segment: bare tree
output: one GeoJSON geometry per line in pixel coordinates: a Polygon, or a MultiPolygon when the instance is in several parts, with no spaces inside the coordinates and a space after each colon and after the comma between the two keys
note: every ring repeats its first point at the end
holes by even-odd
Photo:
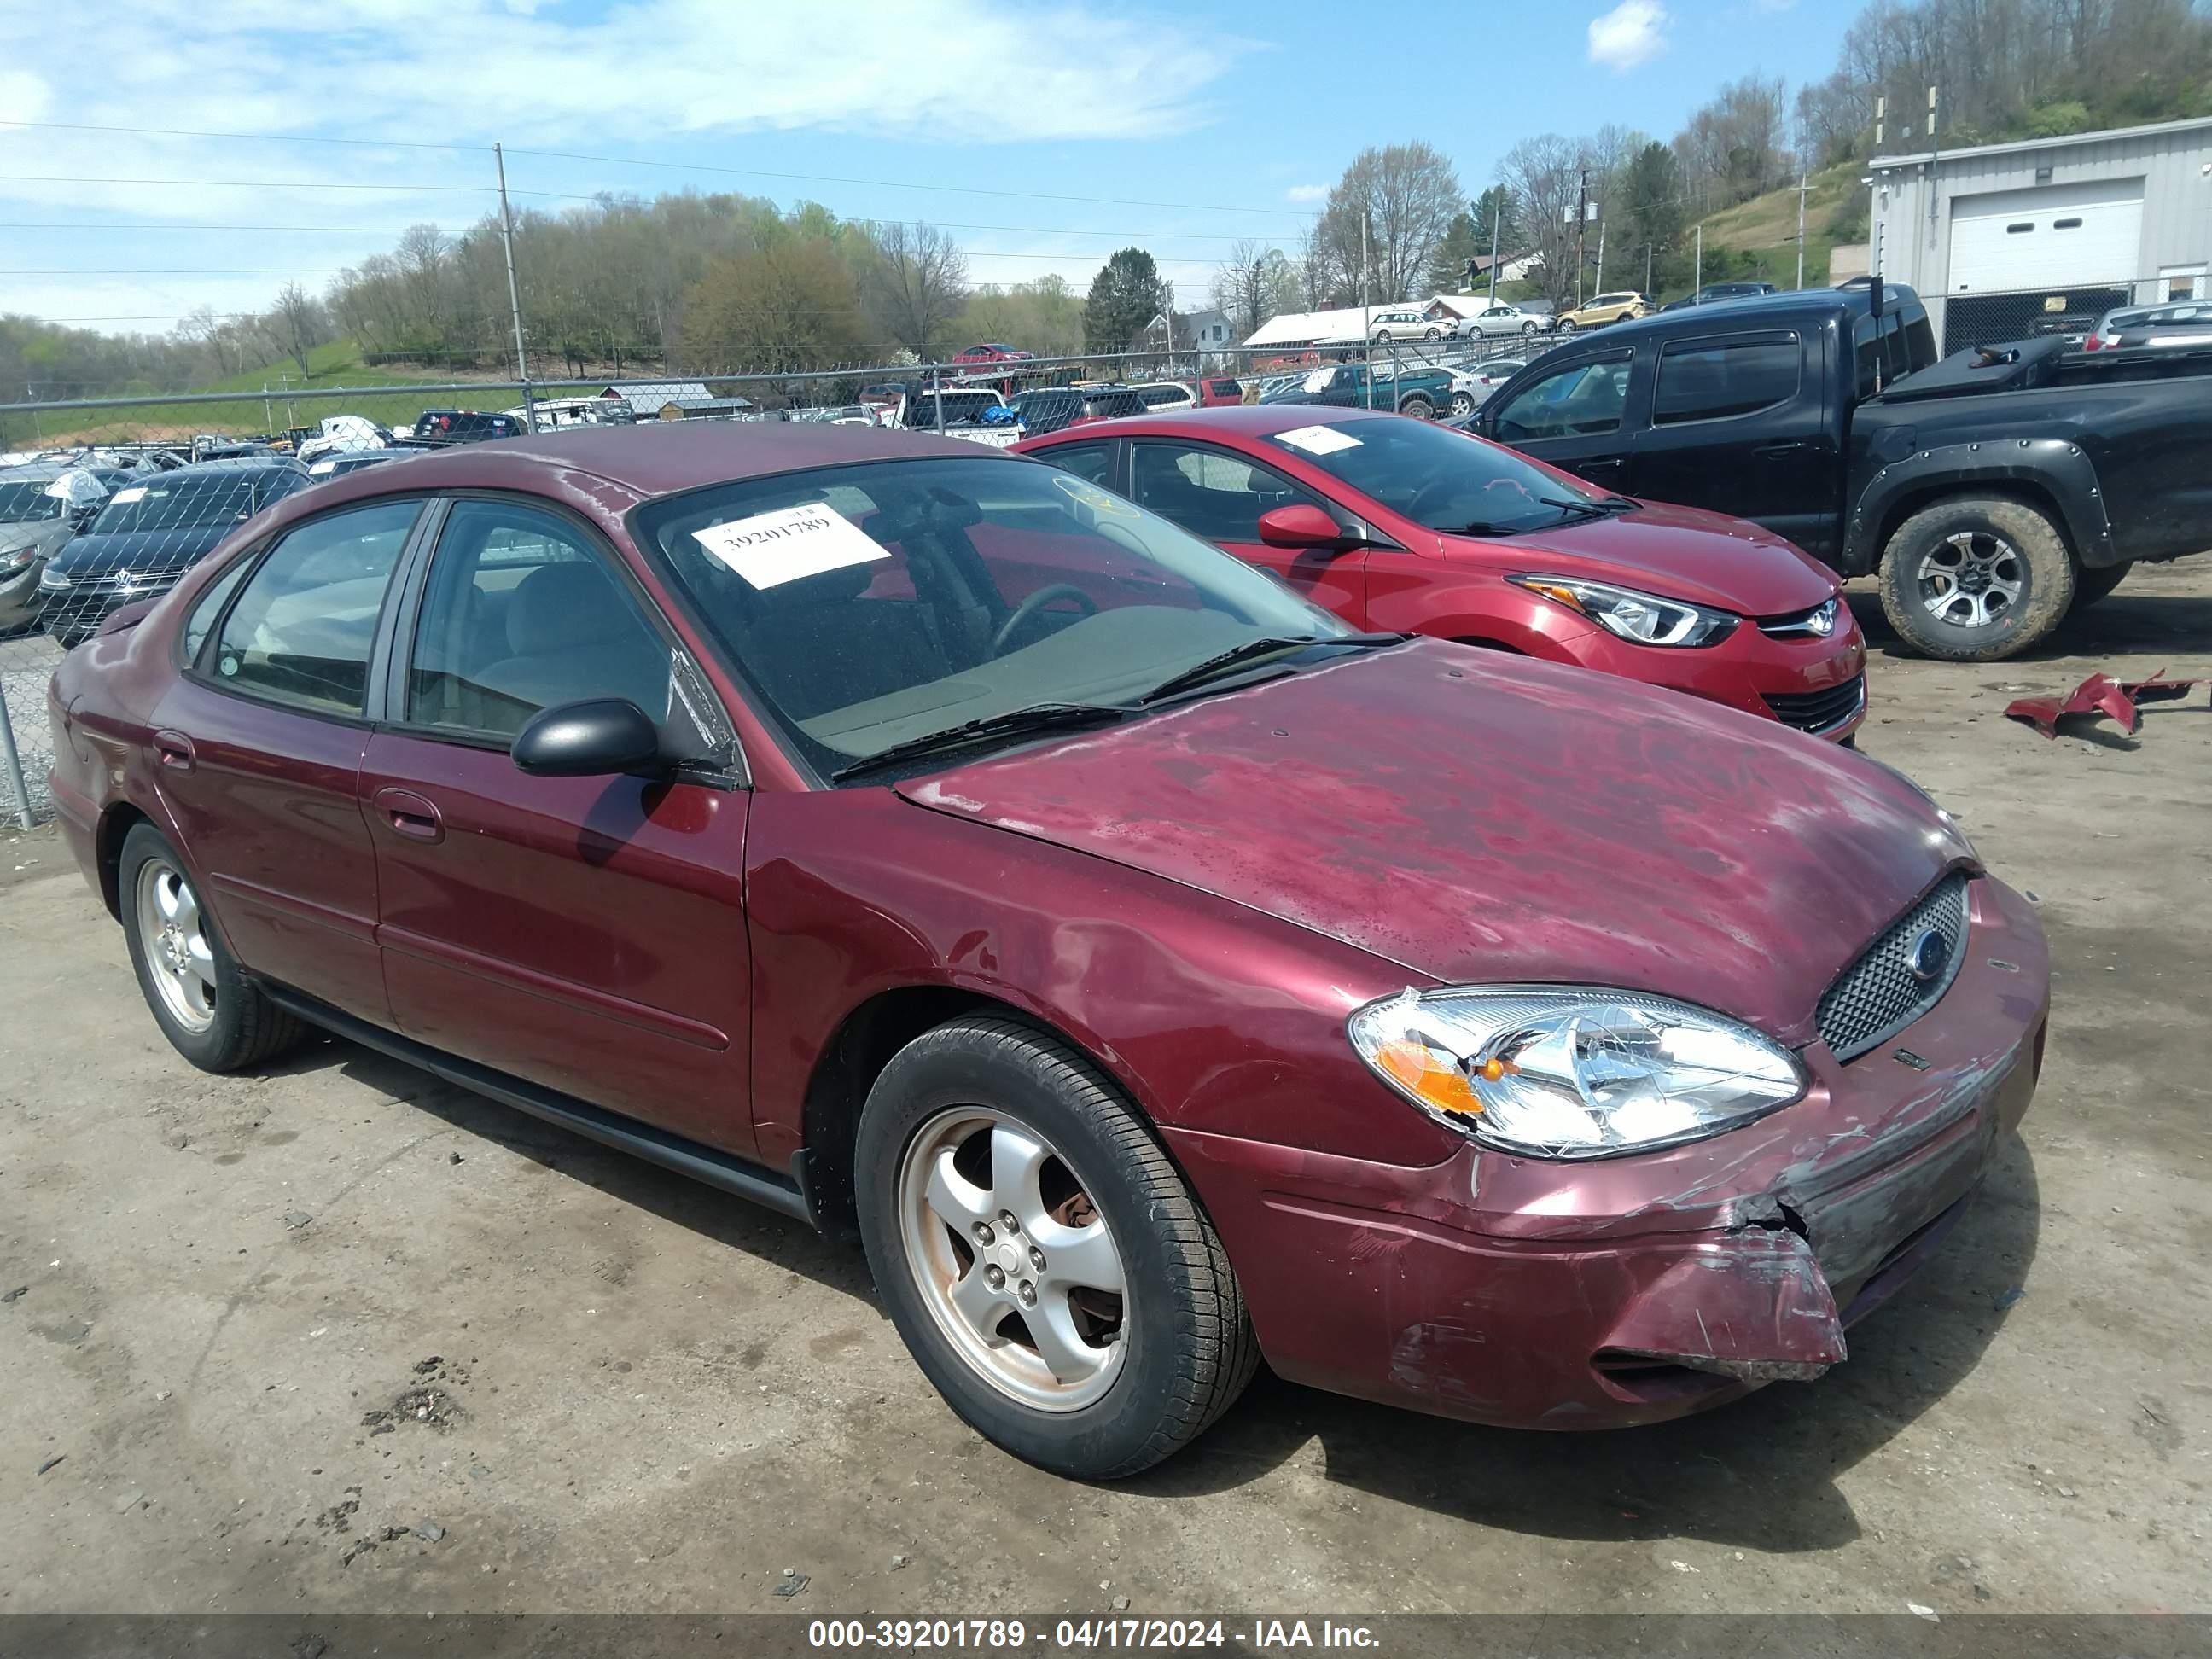
{"type": "Polygon", "coordinates": [[[310,376],[309,352],[328,337],[327,317],[322,303],[294,283],[289,283],[279,291],[271,319],[280,328],[285,349],[296,360],[303,380],[310,376]]]}
{"type": "Polygon", "coordinates": [[[927,360],[945,329],[966,305],[967,261],[951,236],[930,225],[889,222],[875,228],[876,254],[867,289],[880,324],[902,345],[927,360]]]}
{"type": "Polygon", "coordinates": [[[1546,134],[1522,141],[1507,152],[1501,164],[1502,179],[1512,195],[1515,216],[1530,245],[1525,251],[1537,255],[1540,278],[1555,304],[1574,290],[1573,217],[1580,195],[1580,149],[1576,143],[1556,134],[1546,134]]]}
{"type": "Polygon", "coordinates": [[[1316,229],[1316,240],[1333,285],[1342,285],[1355,297],[1358,289],[1364,220],[1373,299],[1385,301],[1406,299],[1426,275],[1436,250],[1464,204],[1457,177],[1448,160],[1431,145],[1418,141],[1361,151],[1330,192],[1316,229]]]}
{"type": "Polygon", "coordinates": [[[1237,241],[1212,276],[1212,303],[1227,314],[1239,341],[1248,337],[1281,310],[1295,307],[1297,284],[1288,261],[1279,249],[1250,238],[1237,241]]]}

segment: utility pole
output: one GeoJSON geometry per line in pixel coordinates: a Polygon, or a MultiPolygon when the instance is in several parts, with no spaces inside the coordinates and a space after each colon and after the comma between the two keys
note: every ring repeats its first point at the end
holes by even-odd
{"type": "Polygon", "coordinates": [[[1494,187],[1489,197],[1492,222],[1492,236],[1489,271],[1489,301],[1492,305],[1496,303],[1499,247],[1499,221],[1502,216],[1500,210],[1501,204],[1494,187]]]}
{"type": "Polygon", "coordinates": [[[1363,357],[1366,366],[1364,378],[1366,406],[1371,410],[1373,406],[1374,366],[1372,357],[1372,330],[1369,292],[1370,253],[1369,247],[1370,215],[1363,209],[1361,222],[1361,260],[1360,283],[1363,320],[1363,357]]]}
{"type": "Polygon", "coordinates": [[[1929,222],[1931,241],[1937,216],[1937,173],[1940,161],[1940,143],[1937,133],[1937,87],[1931,83],[1927,89],[1926,130],[1930,149],[1930,158],[1927,175],[1928,216],[1929,222]]]}
{"type": "Polygon", "coordinates": [[[1702,290],[1702,220],[1696,226],[1696,247],[1693,278],[1692,296],[1702,290]]]}
{"type": "Polygon", "coordinates": [[[1579,310],[1584,300],[1583,281],[1586,246],[1585,228],[1589,209],[1588,187],[1588,167],[1583,165],[1578,170],[1578,197],[1576,212],[1577,233],[1576,246],[1577,264],[1577,306],[1579,310]]]}
{"type": "Polygon", "coordinates": [[[1606,240],[1606,222],[1601,218],[1600,222],[1601,228],[1595,275],[1595,290],[1601,293],[1604,292],[1603,276],[1606,240]]]}
{"type": "Polygon", "coordinates": [[[1801,170],[1797,222],[1797,262],[1796,288],[1801,291],[1804,287],[1807,175],[1801,170]]]}
{"type": "Polygon", "coordinates": [[[501,146],[495,142],[494,148],[500,204],[501,227],[515,347],[517,372],[523,391],[526,431],[536,432],[534,398],[530,384],[513,247],[512,216],[507,191],[501,146]]]}
{"type": "Polygon", "coordinates": [[[1643,291],[1647,297],[1650,295],[1652,288],[1653,262],[1656,244],[1647,241],[1646,280],[1643,291]]]}

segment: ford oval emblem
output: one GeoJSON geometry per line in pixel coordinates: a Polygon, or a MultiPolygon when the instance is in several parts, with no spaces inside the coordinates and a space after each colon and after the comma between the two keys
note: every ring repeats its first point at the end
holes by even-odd
{"type": "Polygon", "coordinates": [[[1935,981],[1942,975],[1948,962],[1950,945],[1943,933],[1930,927],[1919,934],[1913,941],[1906,959],[1907,968],[1915,979],[1924,983],[1935,981]]]}

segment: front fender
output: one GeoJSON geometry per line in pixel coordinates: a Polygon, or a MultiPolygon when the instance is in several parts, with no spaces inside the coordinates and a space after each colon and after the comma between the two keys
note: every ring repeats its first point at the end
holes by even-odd
{"type": "Polygon", "coordinates": [[[1867,574],[1878,565],[1889,529],[1910,512],[1946,496],[1994,489],[2042,497],[2056,508],[2071,550],[2083,567],[2095,568],[2121,562],[2094,464],[2079,445],[2062,438],[1984,440],[1923,448],[1881,466],[1864,483],[1850,508],[1846,527],[1844,568],[1849,574],[1867,574]]]}

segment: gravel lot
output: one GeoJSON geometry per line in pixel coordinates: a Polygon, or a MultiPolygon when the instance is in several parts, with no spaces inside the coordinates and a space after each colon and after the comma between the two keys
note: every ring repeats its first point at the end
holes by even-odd
{"type": "Polygon", "coordinates": [[[0,842],[0,1612],[397,1610],[823,1612],[1284,1611],[2101,1611],[2206,1608],[2212,1231],[2206,1188],[2212,1045],[2200,1004],[2212,974],[2212,713],[2204,693],[2149,709],[2136,739],[2106,725],[2050,743],[1998,713],[2016,690],[2061,691],[2087,672],[2212,673],[2212,557],[2137,575],[2035,659],[1974,668],[1894,659],[1871,594],[1852,596],[1878,643],[1867,750],[1911,771],[1960,814],[1991,866],[2039,897],[2062,978],[2043,1092],[1960,1232],[1915,1287],[1853,1334],[1851,1360],[1817,1385],[1783,1385],[1701,1419],[1604,1437],[1548,1437],[1477,1430],[1261,1382],[1190,1455],[1112,1489],[1066,1485],[1008,1460],[967,1431],[929,1391],[875,1306],[857,1253],[342,1043],[329,1043],[264,1076],[212,1079],[173,1057],[141,1006],[121,940],[49,831],[0,842]],[[788,1566],[811,1581],[790,1600],[772,1594],[788,1566]]]}

